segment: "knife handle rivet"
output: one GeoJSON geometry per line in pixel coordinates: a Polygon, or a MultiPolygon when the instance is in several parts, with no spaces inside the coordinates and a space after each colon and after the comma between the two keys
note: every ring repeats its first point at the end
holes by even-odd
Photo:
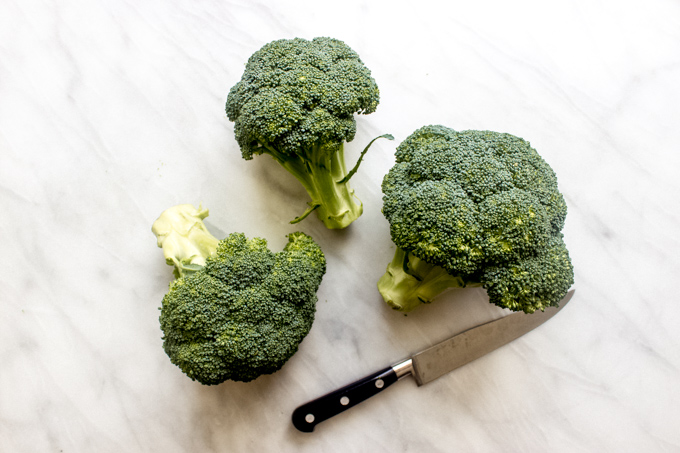
{"type": "Polygon", "coordinates": [[[380,389],[384,387],[384,381],[381,379],[377,379],[375,383],[375,386],[380,389]]]}
{"type": "Polygon", "coordinates": [[[313,423],[315,419],[315,417],[314,415],[310,413],[305,416],[305,421],[308,423],[313,423]]]}
{"type": "Polygon", "coordinates": [[[350,401],[348,397],[346,396],[342,396],[340,400],[340,404],[344,406],[348,405],[350,401]]]}

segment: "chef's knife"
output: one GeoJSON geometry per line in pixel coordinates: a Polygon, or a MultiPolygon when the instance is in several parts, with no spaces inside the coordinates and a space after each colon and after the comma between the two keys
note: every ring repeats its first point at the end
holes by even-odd
{"type": "Polygon", "coordinates": [[[559,308],[550,308],[530,314],[515,313],[472,328],[420,352],[407,359],[298,407],[293,413],[292,422],[297,429],[304,432],[312,432],[317,424],[338,414],[377,394],[404,377],[413,376],[418,386],[426,384],[449,372],[489,353],[527,333],[547,321],[562,309],[572,297],[574,290],[570,290],[559,304],[559,308]]]}

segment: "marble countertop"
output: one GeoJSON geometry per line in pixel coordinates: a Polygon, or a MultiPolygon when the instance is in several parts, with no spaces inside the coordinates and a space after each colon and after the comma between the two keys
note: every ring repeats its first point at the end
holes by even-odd
{"type": "Polygon", "coordinates": [[[0,274],[0,451],[5,452],[547,452],[680,452],[680,306],[676,282],[680,271],[680,152],[680,2],[668,0],[419,2],[387,1],[162,1],[4,0],[0,6],[0,218],[4,270],[0,274]],[[455,290],[406,316],[388,309],[374,286],[394,252],[381,207],[380,181],[394,161],[394,147],[415,129],[427,124],[508,132],[529,140],[556,171],[569,208],[564,234],[575,268],[576,294],[569,306],[546,326],[421,388],[408,378],[371,400],[319,426],[313,434],[298,433],[289,420],[295,407],[467,328],[506,313],[488,302],[482,289],[455,290]],[[163,209],[184,202],[210,208],[207,225],[217,237],[234,231],[267,238],[272,249],[280,249],[291,231],[303,230],[323,245],[329,268],[321,286],[315,324],[296,355],[278,372],[246,384],[231,382],[209,387],[193,382],[171,364],[161,347],[158,307],[172,277],[149,227],[163,209]],[[347,160],[353,163],[370,138],[390,131],[396,140],[376,142],[352,182],[364,205],[364,215],[345,231],[328,231],[312,216],[296,226],[287,223],[304,209],[307,195],[270,157],[243,160],[223,108],[230,87],[239,80],[249,54],[273,39],[318,36],[339,37],[359,53],[381,88],[381,103],[376,112],[359,118],[356,139],[347,146],[347,160]]]}

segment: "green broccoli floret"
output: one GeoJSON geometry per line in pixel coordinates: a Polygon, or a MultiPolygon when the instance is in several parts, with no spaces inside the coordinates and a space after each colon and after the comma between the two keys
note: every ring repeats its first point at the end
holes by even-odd
{"type": "MultiPolygon", "coordinates": [[[[344,143],[353,140],[356,132],[355,114],[369,114],[375,111],[379,101],[378,86],[356,52],[340,40],[321,37],[310,41],[298,38],[277,40],[267,44],[249,58],[241,80],[230,89],[226,105],[227,117],[234,122],[235,135],[245,159],[252,159],[255,154],[269,154],[300,181],[310,196],[309,209],[290,223],[299,222],[314,210],[327,227],[332,229],[345,228],[362,214],[362,205],[347,182],[356,171],[363,156],[375,139],[365,148],[354,168],[348,173],[344,157],[344,143]]],[[[390,134],[380,136],[391,139],[390,134]]]]}
{"type": "Polygon", "coordinates": [[[314,319],[317,297],[316,293],[326,269],[325,256],[312,238],[301,232],[291,233],[282,252],[274,253],[269,250],[265,238],[248,238],[242,233],[234,233],[219,241],[210,235],[203,222],[209,211],[187,205],[180,205],[166,210],[152,226],[169,264],[174,265],[177,279],[171,283],[168,293],[163,298],[160,318],[164,349],[173,363],[192,379],[206,385],[218,384],[228,379],[247,382],[261,375],[276,372],[298,350],[298,346],[310,330],[314,319]]]}
{"type": "Polygon", "coordinates": [[[400,144],[396,153],[396,163],[383,180],[383,212],[390,224],[391,237],[397,248],[394,258],[377,284],[385,301],[396,310],[409,311],[424,303],[428,303],[447,288],[484,286],[492,303],[511,310],[529,313],[557,305],[573,283],[573,268],[561,233],[567,209],[553,170],[526,141],[513,135],[487,131],[455,131],[443,126],[426,126],[417,130],[400,144]]]}

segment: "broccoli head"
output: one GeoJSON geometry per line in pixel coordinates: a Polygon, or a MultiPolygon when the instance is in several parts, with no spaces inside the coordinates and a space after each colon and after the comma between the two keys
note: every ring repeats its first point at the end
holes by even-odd
{"type": "Polygon", "coordinates": [[[440,125],[422,127],[405,139],[397,148],[395,164],[383,180],[383,212],[390,224],[391,237],[397,248],[396,255],[377,285],[385,301],[397,310],[410,311],[422,303],[429,303],[440,293],[451,287],[484,286],[491,302],[505,308],[530,313],[558,303],[573,283],[573,268],[561,233],[567,212],[566,203],[558,188],[555,172],[526,141],[509,134],[486,131],[456,131],[440,125]]]}
{"type": "Polygon", "coordinates": [[[375,111],[379,101],[379,87],[356,52],[340,40],[320,36],[310,41],[300,38],[279,40],[268,43],[250,57],[240,81],[230,89],[226,105],[227,116],[234,124],[235,135],[244,158],[249,160],[256,154],[269,154],[300,181],[310,196],[309,208],[292,222],[298,222],[315,210],[318,216],[328,228],[345,228],[362,214],[362,205],[347,182],[355,172],[368,147],[364,151],[353,169],[348,173],[344,157],[344,143],[353,140],[356,132],[355,114],[369,114],[375,111]]]}
{"type": "Polygon", "coordinates": [[[210,246],[205,246],[209,235],[203,221],[209,212],[188,205],[180,205],[165,211],[154,224],[153,230],[158,236],[168,263],[174,265],[179,278],[173,281],[162,302],[160,323],[163,334],[163,348],[173,363],[192,379],[206,385],[218,384],[226,380],[249,382],[261,375],[276,372],[298,350],[298,346],[310,330],[314,319],[317,297],[316,293],[326,269],[325,255],[311,237],[301,232],[291,233],[283,250],[275,254],[269,250],[265,238],[248,238],[242,233],[234,233],[222,240],[210,239],[210,246]]]}

